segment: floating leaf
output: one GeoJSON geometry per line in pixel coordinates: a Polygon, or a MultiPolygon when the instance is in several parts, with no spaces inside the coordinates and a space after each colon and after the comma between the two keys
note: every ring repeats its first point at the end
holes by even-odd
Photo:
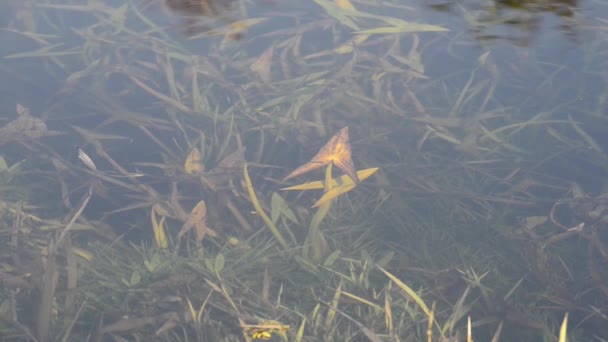
{"type": "MultiPolygon", "coordinates": [[[[324,183],[321,181],[314,181],[280,189],[283,190],[313,190],[324,189],[324,183]]],[[[349,184],[354,185],[351,178],[347,175],[343,175],[332,179],[332,188],[347,185],[349,184]]],[[[375,167],[357,171],[358,178],[362,181],[366,179],[370,176],[374,174],[379,168],[375,167]]]]}
{"type": "Polygon", "coordinates": [[[184,166],[186,173],[193,175],[201,174],[205,171],[205,167],[202,161],[202,157],[200,151],[195,146],[190,152],[185,161],[184,166]]]}

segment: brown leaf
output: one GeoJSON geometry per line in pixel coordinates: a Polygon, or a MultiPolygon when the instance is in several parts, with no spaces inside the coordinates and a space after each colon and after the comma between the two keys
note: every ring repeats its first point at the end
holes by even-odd
{"type": "Polygon", "coordinates": [[[324,166],[332,162],[352,179],[356,185],[360,182],[354,166],[354,163],[352,159],[352,150],[349,140],[348,127],[344,127],[329,140],[312,159],[311,161],[299,167],[283,179],[286,180],[300,175],[310,171],[324,166]]]}
{"type": "Polygon", "coordinates": [[[272,60],[274,53],[274,47],[272,46],[266,50],[250,67],[251,70],[257,73],[264,83],[271,83],[272,79],[271,78],[271,66],[272,60]]]}
{"type": "Polygon", "coordinates": [[[178,232],[177,238],[179,239],[193,228],[199,223],[202,222],[204,223],[206,219],[206,215],[207,211],[206,204],[203,199],[197,203],[197,204],[192,210],[188,217],[186,221],[181,228],[179,234],[178,232]]]}
{"type": "Polygon", "coordinates": [[[201,174],[205,171],[205,167],[202,161],[202,157],[200,151],[195,146],[190,152],[185,161],[184,166],[186,173],[193,175],[201,174]]]}

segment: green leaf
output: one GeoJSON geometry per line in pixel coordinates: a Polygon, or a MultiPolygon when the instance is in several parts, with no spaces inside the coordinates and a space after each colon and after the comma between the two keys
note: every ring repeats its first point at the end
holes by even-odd
{"type": "Polygon", "coordinates": [[[330,254],[326,259],[323,264],[326,267],[331,267],[339,257],[340,255],[340,250],[336,250],[330,254]]]}
{"type": "Polygon", "coordinates": [[[223,255],[223,254],[220,253],[216,256],[214,265],[216,274],[219,276],[223,269],[225,264],[225,259],[223,255]]]}
{"type": "Polygon", "coordinates": [[[131,276],[129,284],[130,288],[139,284],[141,280],[141,276],[138,271],[134,271],[131,276]]]}
{"type": "Polygon", "coordinates": [[[158,254],[153,254],[150,260],[144,260],[144,264],[148,272],[152,273],[157,269],[160,264],[160,258],[158,254]]]}
{"type": "Polygon", "coordinates": [[[214,263],[212,263],[211,259],[205,259],[205,261],[204,262],[206,267],[210,272],[215,273],[215,268],[214,263]]]}
{"type": "Polygon", "coordinates": [[[286,217],[286,218],[295,223],[298,224],[297,218],[294,213],[289,207],[287,203],[278,193],[273,193],[271,200],[271,218],[272,222],[276,224],[277,221],[281,214],[286,217]]]}
{"type": "Polygon", "coordinates": [[[244,175],[245,185],[249,195],[251,201],[257,213],[262,219],[265,223],[267,228],[271,231],[274,236],[284,249],[288,249],[289,247],[286,241],[276,226],[268,216],[263,209],[258,199],[252,184],[248,171],[247,164],[244,167],[244,175]]]}

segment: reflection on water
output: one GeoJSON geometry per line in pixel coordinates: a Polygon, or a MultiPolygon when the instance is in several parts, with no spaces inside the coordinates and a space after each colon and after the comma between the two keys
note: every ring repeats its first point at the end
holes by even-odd
{"type": "MultiPolygon", "coordinates": [[[[179,18],[181,28],[184,34],[190,37],[209,32],[213,30],[218,24],[229,24],[234,22],[235,11],[239,0],[163,0],[166,8],[179,18]]],[[[231,38],[236,40],[241,39],[240,35],[236,35],[231,38]]]]}
{"type": "Polygon", "coordinates": [[[459,17],[464,16],[467,25],[476,38],[483,41],[500,40],[510,41],[520,46],[529,46],[540,33],[545,22],[552,22],[551,14],[557,19],[555,26],[546,29],[551,30],[557,30],[568,36],[575,36],[579,25],[575,19],[577,11],[580,7],[577,0],[540,1],[494,0],[481,3],[466,1],[433,2],[429,3],[425,2],[425,6],[434,10],[444,13],[451,13],[459,17]]]}

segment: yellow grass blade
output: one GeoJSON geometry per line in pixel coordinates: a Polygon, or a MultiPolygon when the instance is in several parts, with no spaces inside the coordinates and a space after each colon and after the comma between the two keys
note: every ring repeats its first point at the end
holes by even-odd
{"type": "MultiPolygon", "coordinates": [[[[333,187],[328,191],[326,191],[322,197],[313,205],[313,208],[324,204],[334,199],[351,190],[356,186],[350,177],[346,176],[347,178],[339,177],[345,182],[341,185],[333,187]]],[[[378,171],[376,167],[367,177],[368,177],[376,171],[378,171]]],[[[365,178],[359,178],[362,180],[365,178]]],[[[370,170],[372,169],[367,169],[370,170]]]]}
{"type": "Polygon", "coordinates": [[[166,235],[164,229],[164,223],[165,217],[163,216],[159,222],[157,221],[156,212],[155,206],[153,206],[151,212],[151,220],[155,241],[159,248],[166,248],[168,247],[166,235]]]}
{"type": "Polygon", "coordinates": [[[439,26],[426,24],[406,23],[402,23],[402,24],[395,26],[380,27],[371,29],[363,30],[356,32],[358,34],[398,34],[414,32],[441,32],[448,31],[448,29],[439,26]]]}
{"type": "Polygon", "coordinates": [[[196,311],[188,297],[187,300],[187,301],[189,312],[193,321],[196,322],[196,320],[197,316],[196,311]]]}
{"type": "MultiPolygon", "coordinates": [[[[327,313],[325,323],[325,329],[329,331],[334,320],[335,319],[336,311],[334,310],[330,307],[327,313]]],[[[338,307],[340,296],[341,298],[341,289],[342,283],[341,281],[338,287],[337,287],[335,292],[331,304],[332,307],[338,307]]]]}
{"type": "Polygon", "coordinates": [[[342,291],[342,295],[346,297],[348,297],[356,301],[369,306],[375,309],[375,310],[382,311],[384,310],[381,306],[356,295],[345,291],[342,291]]]}
{"type": "Polygon", "coordinates": [[[417,293],[408,286],[395,276],[378,265],[377,267],[390,279],[401,289],[413,299],[421,308],[427,316],[432,315],[428,307],[420,297],[417,293]]]}
{"type": "Polygon", "coordinates": [[[350,53],[354,50],[354,46],[355,47],[366,41],[367,41],[370,36],[371,35],[359,34],[358,34],[344,43],[338,47],[334,49],[334,53],[335,52],[339,54],[345,54],[350,53]]]}
{"type": "Polygon", "coordinates": [[[301,324],[299,328],[295,337],[295,342],[301,342],[303,338],[304,331],[306,324],[306,319],[303,319],[301,324]]]}
{"type": "Polygon", "coordinates": [[[563,320],[560,330],[559,338],[559,342],[567,342],[567,333],[568,317],[568,313],[566,313],[563,320]]]}
{"type": "MultiPolygon", "coordinates": [[[[314,190],[325,189],[324,182],[320,181],[315,181],[280,189],[283,190],[289,191],[296,190],[314,190]]],[[[332,188],[337,187],[349,185],[354,185],[354,183],[347,174],[342,176],[332,179],[332,188]]],[[[375,167],[357,171],[358,178],[362,181],[367,178],[374,174],[379,168],[375,167]]]]}
{"type": "Polygon", "coordinates": [[[76,255],[86,260],[87,261],[91,261],[93,258],[93,254],[90,252],[81,248],[76,247],[72,247],[72,252],[76,255]]]}
{"type": "Polygon", "coordinates": [[[386,330],[388,331],[388,335],[391,337],[395,336],[394,335],[394,326],[393,319],[392,310],[391,306],[392,302],[389,291],[385,292],[385,301],[384,305],[385,319],[386,330]]]}

